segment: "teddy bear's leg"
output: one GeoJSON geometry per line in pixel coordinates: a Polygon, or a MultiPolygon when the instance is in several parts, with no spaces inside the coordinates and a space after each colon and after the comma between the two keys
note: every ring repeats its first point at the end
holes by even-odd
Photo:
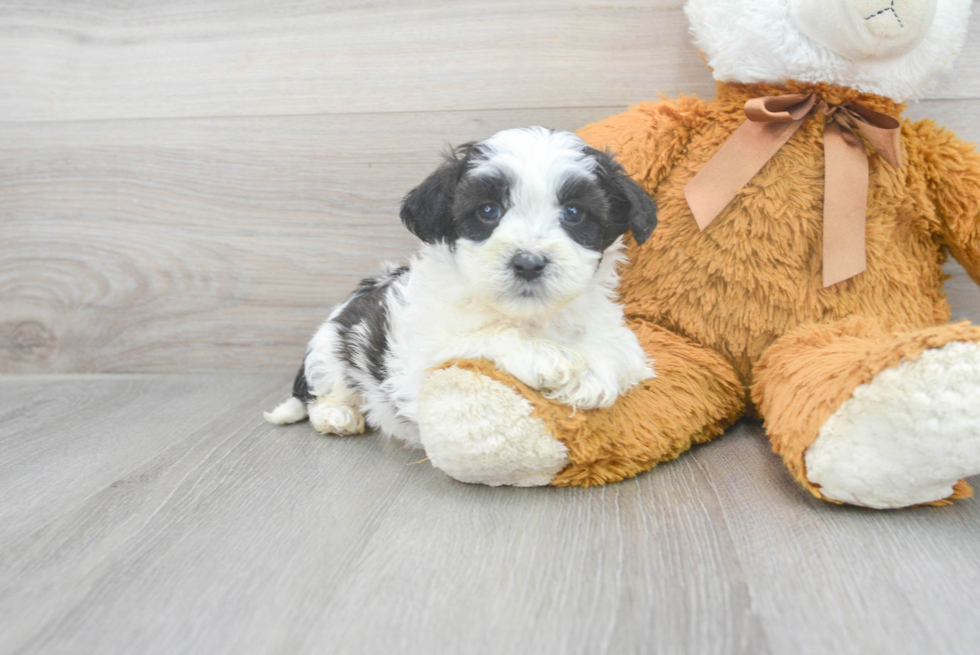
{"type": "Polygon", "coordinates": [[[745,390],[731,366],[719,354],[659,327],[639,322],[631,323],[657,374],[617,400],[611,408],[579,411],[549,399],[483,360],[453,361],[431,372],[424,383],[419,408],[419,424],[422,443],[432,464],[460,481],[493,485],[533,486],[550,484],[587,486],[622,480],[675,457],[693,445],[717,436],[744,412],[745,390]]]}
{"type": "Polygon", "coordinates": [[[851,318],[832,324],[803,326],[783,336],[766,351],[754,370],[753,399],[760,410],[775,451],[782,456],[793,476],[815,496],[833,501],[876,508],[894,508],[933,503],[969,496],[971,488],[961,479],[980,473],[980,327],[964,323],[893,333],[873,320],[851,318]]]}

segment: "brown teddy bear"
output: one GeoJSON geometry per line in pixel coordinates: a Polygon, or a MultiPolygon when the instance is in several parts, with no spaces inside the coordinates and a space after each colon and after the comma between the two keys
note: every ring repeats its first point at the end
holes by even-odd
{"type": "Polygon", "coordinates": [[[963,478],[980,472],[980,328],[967,323],[949,324],[942,265],[949,253],[980,283],[980,154],[932,122],[902,120],[903,101],[917,96],[963,45],[970,0],[755,0],[690,0],[686,8],[694,33],[719,85],[712,101],[688,97],[643,104],[579,131],[592,146],[610,150],[659,204],[659,227],[641,248],[631,242],[620,290],[630,324],[654,363],[657,375],[607,409],[574,412],[482,361],[450,361],[427,378],[420,407],[421,440],[433,464],[459,480],[489,484],[595,485],[630,477],[719,435],[743,413],[763,418],[768,435],[795,479],[816,497],[882,509],[941,502],[971,494],[963,478]]]}

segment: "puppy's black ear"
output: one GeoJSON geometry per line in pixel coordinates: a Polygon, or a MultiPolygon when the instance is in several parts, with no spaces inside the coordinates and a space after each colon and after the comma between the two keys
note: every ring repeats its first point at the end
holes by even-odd
{"type": "Polygon", "coordinates": [[[657,209],[655,201],[650,197],[638,183],[624,173],[621,173],[617,182],[621,188],[627,209],[628,215],[627,221],[634,239],[638,245],[642,245],[651,235],[657,224],[657,209]]]}
{"type": "Polygon", "coordinates": [[[643,244],[651,235],[657,224],[657,208],[655,203],[639,184],[626,174],[622,167],[607,153],[590,148],[586,152],[597,160],[596,172],[610,202],[610,227],[618,228],[621,234],[630,229],[637,244],[643,244]]]}
{"type": "Polygon", "coordinates": [[[449,242],[455,241],[457,235],[451,212],[456,186],[465,171],[472,144],[466,144],[452,150],[446,157],[446,161],[420,184],[409,192],[405,197],[402,204],[400,214],[403,224],[415,235],[426,243],[449,242]]]}

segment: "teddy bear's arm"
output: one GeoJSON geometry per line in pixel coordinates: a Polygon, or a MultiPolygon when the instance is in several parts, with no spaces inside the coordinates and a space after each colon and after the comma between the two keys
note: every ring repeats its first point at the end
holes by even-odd
{"type": "Polygon", "coordinates": [[[913,125],[918,147],[917,153],[923,160],[927,186],[939,220],[939,237],[976,283],[980,285],[980,155],[974,146],[959,139],[952,132],[936,126],[931,120],[925,120],[913,125]]]}
{"type": "Polygon", "coordinates": [[[622,113],[583,127],[578,131],[578,135],[593,147],[613,153],[629,174],[643,186],[649,194],[654,195],[659,185],[666,177],[683,154],[692,135],[693,127],[701,123],[707,111],[707,103],[693,96],[681,96],[677,99],[642,103],[633,107],[622,113]]]}

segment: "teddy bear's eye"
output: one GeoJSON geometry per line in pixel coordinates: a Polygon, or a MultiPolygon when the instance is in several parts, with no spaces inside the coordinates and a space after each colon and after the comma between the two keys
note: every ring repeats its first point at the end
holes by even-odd
{"type": "Polygon", "coordinates": [[[477,209],[476,214],[479,219],[485,222],[492,223],[497,221],[502,217],[503,212],[500,206],[494,203],[485,203],[477,209]]]}

